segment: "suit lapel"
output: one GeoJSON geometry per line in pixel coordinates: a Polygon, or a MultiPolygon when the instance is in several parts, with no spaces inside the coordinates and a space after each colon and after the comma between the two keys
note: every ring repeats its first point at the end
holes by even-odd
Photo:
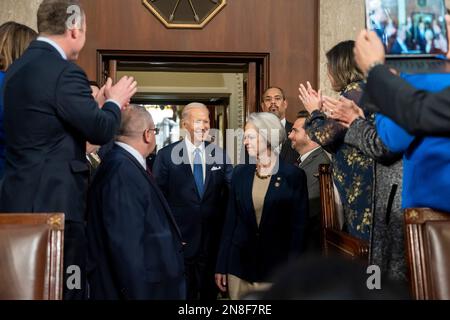
{"type": "Polygon", "coordinates": [[[239,187],[240,193],[239,197],[244,208],[244,212],[250,213],[250,217],[249,215],[248,218],[252,226],[255,230],[258,229],[253,201],[252,193],[254,177],[256,168],[256,165],[245,165],[242,176],[239,178],[240,182],[240,189],[239,187]]]}
{"type": "Polygon", "coordinates": [[[184,141],[180,143],[182,143],[182,147],[179,154],[182,159],[183,159],[182,166],[183,170],[186,175],[190,180],[194,181],[194,176],[192,170],[191,163],[190,165],[189,155],[187,149],[186,143],[184,141]]]}
{"type": "Polygon", "coordinates": [[[210,153],[208,146],[210,145],[209,143],[205,144],[205,159],[206,171],[205,169],[206,175],[205,180],[205,184],[204,191],[205,189],[204,197],[205,197],[211,177],[211,171],[215,164],[215,149],[212,149],[210,153]]]}
{"type": "Polygon", "coordinates": [[[282,172],[282,165],[279,161],[277,166],[279,166],[277,174],[272,175],[270,183],[265,197],[263,210],[259,227],[261,229],[267,219],[268,212],[273,212],[272,208],[276,202],[278,193],[281,186],[285,183],[284,178],[282,172]]]}
{"type": "Polygon", "coordinates": [[[319,149],[318,149],[313,152],[303,161],[301,163],[299,167],[303,169],[304,168],[305,168],[313,162],[314,162],[315,158],[320,154],[321,150],[319,149]]]}
{"type": "Polygon", "coordinates": [[[150,177],[148,173],[143,170],[145,173],[146,178],[149,180],[150,184],[153,188],[159,198],[165,209],[165,212],[176,232],[179,238],[182,239],[182,235],[174,218],[171,212],[171,210],[167,202],[167,201],[159,188],[156,183],[154,179],[155,178],[150,177]]]}

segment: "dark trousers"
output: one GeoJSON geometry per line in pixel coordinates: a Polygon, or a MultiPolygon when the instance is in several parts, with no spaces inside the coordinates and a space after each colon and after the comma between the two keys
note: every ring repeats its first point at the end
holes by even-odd
{"type": "Polygon", "coordinates": [[[87,263],[87,242],[85,224],[81,222],[65,221],[64,242],[64,255],[63,286],[63,300],[85,300],[87,296],[86,263],[87,263]]]}
{"type": "Polygon", "coordinates": [[[214,278],[215,266],[215,261],[197,257],[195,258],[185,258],[186,278],[187,300],[195,300],[212,301],[217,299],[218,291],[214,278]]]}

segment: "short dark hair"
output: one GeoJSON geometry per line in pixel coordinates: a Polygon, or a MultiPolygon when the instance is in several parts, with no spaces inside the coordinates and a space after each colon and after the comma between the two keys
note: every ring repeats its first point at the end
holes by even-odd
{"type": "Polygon", "coordinates": [[[281,93],[283,100],[287,99],[285,97],[285,95],[284,90],[282,88],[275,86],[270,86],[272,87],[268,87],[264,92],[262,96],[262,101],[266,95],[267,91],[269,91],[271,89],[278,89],[281,93]]]}
{"type": "Polygon", "coordinates": [[[83,24],[84,12],[82,8],[79,0],[44,0],[39,7],[37,15],[37,21],[38,29],[39,33],[42,33],[52,35],[63,35],[68,28],[67,23],[72,16],[73,16],[73,12],[67,9],[72,6],[77,6],[80,10],[81,15],[80,20],[81,25],[83,24]]]}
{"type": "Polygon", "coordinates": [[[305,110],[300,110],[302,111],[299,111],[297,115],[297,119],[306,118],[306,119],[310,117],[310,116],[309,112],[305,110]]]}
{"type": "Polygon", "coordinates": [[[364,78],[363,74],[357,66],[354,56],[353,50],[356,42],[352,40],[347,40],[339,43],[326,53],[328,71],[333,81],[333,89],[337,92],[343,91],[348,85],[354,82],[362,81],[364,78]]]}

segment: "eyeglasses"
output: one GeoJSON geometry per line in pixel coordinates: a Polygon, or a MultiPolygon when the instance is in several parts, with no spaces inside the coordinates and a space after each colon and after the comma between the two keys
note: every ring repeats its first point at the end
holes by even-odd
{"type": "Polygon", "coordinates": [[[149,128],[146,130],[154,131],[154,134],[157,135],[159,134],[160,130],[160,128],[149,128]]]}

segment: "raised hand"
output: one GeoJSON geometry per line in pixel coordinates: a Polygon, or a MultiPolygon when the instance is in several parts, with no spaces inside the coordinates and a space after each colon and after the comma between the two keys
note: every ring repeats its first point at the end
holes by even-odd
{"type": "Polygon", "coordinates": [[[311,82],[307,82],[306,86],[302,84],[299,85],[299,98],[300,100],[303,104],[305,108],[310,114],[314,111],[316,110],[320,110],[322,106],[322,100],[321,91],[318,92],[313,89],[310,83],[311,82]]]}
{"type": "Polygon", "coordinates": [[[370,68],[372,66],[376,63],[384,63],[385,59],[385,50],[383,44],[378,36],[375,32],[372,31],[362,30],[358,36],[355,45],[354,52],[355,56],[355,60],[358,66],[363,73],[367,75],[370,68]]]}
{"type": "Polygon", "coordinates": [[[105,92],[106,84],[103,86],[102,86],[94,97],[94,98],[97,102],[100,108],[102,108],[107,98],[106,99],[105,92]]]}
{"type": "Polygon", "coordinates": [[[128,104],[131,98],[137,91],[137,83],[133,77],[123,76],[113,87],[112,81],[109,77],[105,86],[105,95],[107,99],[111,99],[117,102],[123,109],[128,104]]]}

